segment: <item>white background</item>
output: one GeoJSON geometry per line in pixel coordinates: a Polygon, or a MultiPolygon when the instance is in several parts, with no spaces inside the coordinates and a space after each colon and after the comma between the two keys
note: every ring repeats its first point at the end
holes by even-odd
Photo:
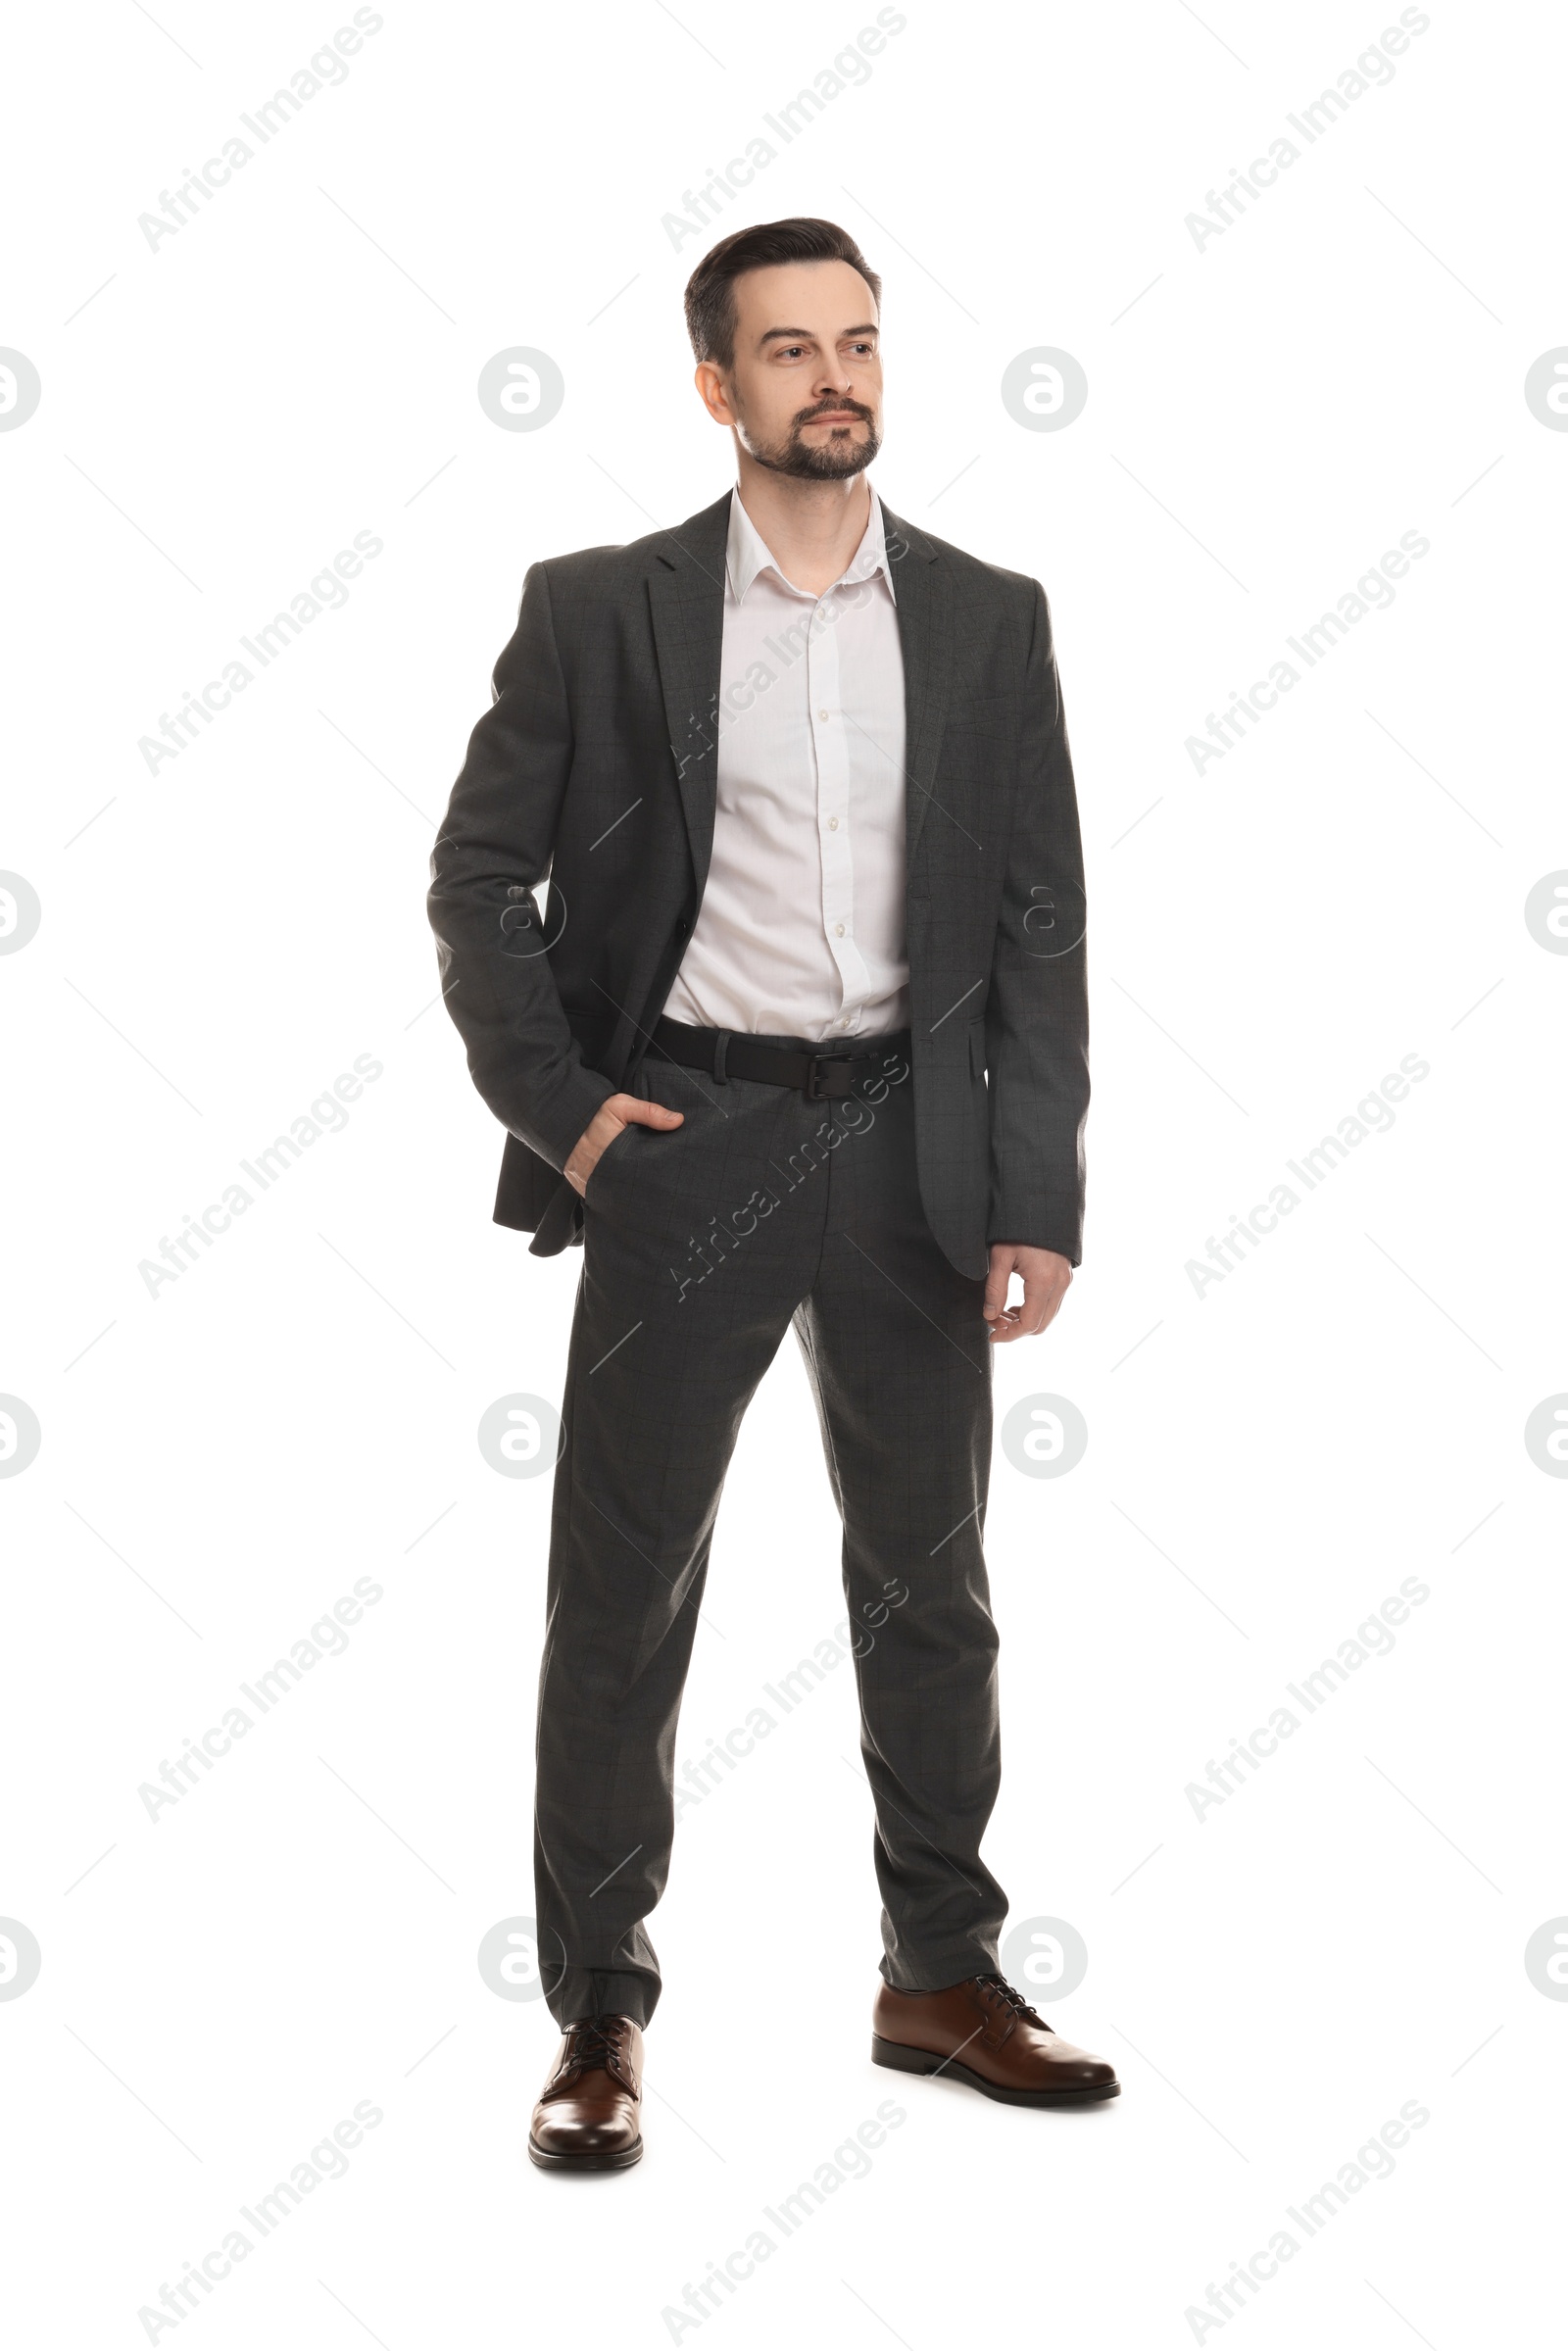
{"type": "MultiPolygon", "coordinates": [[[[18,2341],[138,2344],[138,2315],[364,2099],[384,2115],[351,2159],[160,2341],[243,2345],[886,2343],[1396,2345],[1533,2340],[1560,2196],[1563,2007],[1526,1978],[1527,1937],[1566,1910],[1559,1771],[1563,1486],[1527,1457],[1525,1416],[1567,1385],[1558,1230],[1564,961],[1530,937],[1525,895],[1561,866],[1562,438],[1526,408],[1526,367],[1566,339],[1559,223],[1563,26],[1544,10],[1450,6],[1239,222],[1200,250],[1183,221],[1397,19],[1367,1],[988,11],[911,0],[905,30],[716,223],[675,250],[662,220],[872,20],[853,8],[388,6],[353,65],[156,252],[136,223],[346,21],[304,0],[256,11],[101,1],[17,29],[3,168],[14,253],[0,335],[41,372],[38,413],[0,444],[8,511],[4,630],[18,672],[0,860],[40,894],[38,936],[1,963],[12,1113],[1,1386],[39,1416],[37,1460],[3,1483],[7,1841],[0,1909],[38,1937],[40,1978],[1,2012],[18,2341]],[[719,229],[801,211],[841,219],[885,277],[888,439],[874,478],[895,511],[1049,588],[1089,853],[1095,1081],[1087,1258],[1055,1330],[1000,1357],[997,1403],[1061,1394],[1088,1418],[1087,1457],[1056,1482],[997,1464],[987,1541],[1004,1645],[1004,1788],[987,1850],[1020,1919],[1065,1918],[1088,1942],[1087,1980],[1048,2015],[1121,2068],[1125,2096],[1088,2115],[1022,2113],[869,2066],[878,1915],[847,1669],[684,1821],[656,1931],[668,1989],[649,2040],[648,2158],[627,2177],[561,2181],[529,2169],[523,2136],[555,2028],[480,1981],[480,1935],[531,1906],[530,1756],[550,1483],[497,1477],[474,1430],[499,1396],[559,1396],[578,1257],[540,1262],[489,1217],[501,1143],[440,1005],[421,900],[431,837],[531,560],[674,523],[726,487],[729,452],[692,393],[679,291],[719,229]],[[1183,744],[1410,529],[1431,553],[1237,748],[1199,776],[1183,744]],[[1408,1053],[1431,1075],[1239,1270],[1199,1298],[1184,1267],[1408,1053]],[[385,543],[351,591],[156,776],[137,746],[362,530],[385,543]],[[384,1595],[330,1657],[156,1822],[136,1792],[364,1576],[384,1595]],[[156,1298],[137,1268],[363,1053],[383,1065],[349,1116],[156,1298]],[[1243,1788],[1199,1820],[1185,1791],[1412,1575],[1431,1596],[1243,1788]],[[892,2094],[907,2119],[719,2311],[680,2333],[662,2315],[892,2094]],[[474,396],[483,363],[514,344],[551,354],[567,393],[548,429],[501,432],[474,396]],[[1004,367],[1043,344],[1077,356],[1091,395],[1069,429],[1026,432],[1001,405],[1004,367]],[[1285,2217],[1412,2099],[1431,2120],[1311,2240],[1285,2217]],[[1212,2334],[1183,2315],[1284,2226],[1301,2250],[1212,2334]]],[[[680,1739],[683,1760],[731,1728],[839,1616],[836,1534],[800,1363],[785,1351],[751,1413],[727,1492],[680,1739]]]]}

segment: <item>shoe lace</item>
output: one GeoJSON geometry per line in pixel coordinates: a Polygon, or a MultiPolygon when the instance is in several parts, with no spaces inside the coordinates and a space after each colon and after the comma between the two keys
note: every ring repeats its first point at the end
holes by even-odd
{"type": "Polygon", "coordinates": [[[1030,2002],[999,1973],[981,1975],[978,1980],[985,1995],[1001,2006],[1013,2017],[1025,2019],[1038,2026],[1044,2026],[1044,2021],[1030,2002]]]}
{"type": "Polygon", "coordinates": [[[622,2019],[609,2014],[574,2020],[566,2030],[566,2041],[558,2078],[598,2069],[614,2070],[623,2053],[625,2027],[622,2019]]]}

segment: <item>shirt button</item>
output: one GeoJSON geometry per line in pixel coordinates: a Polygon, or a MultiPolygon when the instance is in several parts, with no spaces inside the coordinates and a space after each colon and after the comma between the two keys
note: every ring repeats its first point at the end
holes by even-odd
{"type": "Polygon", "coordinates": [[[838,937],[843,937],[845,934],[845,924],[841,922],[835,925],[835,932],[838,937]]]}
{"type": "Polygon", "coordinates": [[[826,708],[818,710],[818,715],[819,719],[825,721],[829,719],[830,713],[826,708]]]}
{"type": "Polygon", "coordinates": [[[835,830],[839,828],[839,819],[836,815],[829,818],[829,830],[835,830]]]}

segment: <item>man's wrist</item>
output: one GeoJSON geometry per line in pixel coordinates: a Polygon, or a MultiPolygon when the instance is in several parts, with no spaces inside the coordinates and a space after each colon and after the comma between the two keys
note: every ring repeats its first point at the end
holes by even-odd
{"type": "Polygon", "coordinates": [[[522,1138],[561,1174],[602,1105],[617,1090],[611,1081],[579,1062],[572,1065],[568,1079],[561,1085],[544,1111],[534,1113],[538,1142],[526,1134],[522,1138]]]}
{"type": "Polygon", "coordinates": [[[993,1238],[988,1245],[990,1248],[1034,1249],[1060,1256],[1071,1266],[1076,1267],[1081,1261],[1080,1254],[1076,1252],[1076,1243],[1069,1248],[1065,1235],[1054,1238],[1022,1240],[1013,1238],[993,1238]]]}

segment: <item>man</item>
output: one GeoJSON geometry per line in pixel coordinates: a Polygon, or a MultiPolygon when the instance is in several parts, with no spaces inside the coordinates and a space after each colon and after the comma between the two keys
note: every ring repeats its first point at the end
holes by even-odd
{"type": "Polygon", "coordinates": [[[796,219],[737,232],[706,256],[685,293],[700,397],[735,444],[739,487],[676,529],[534,565],[435,850],[430,903],[447,1000],[482,1097],[509,1130],[495,1217],[533,1234],[534,1254],[584,1242],[558,1463],[537,1739],[536,1875],[541,1966],[564,2042],[529,2133],[532,2159],[551,2168],[617,2169],[639,2159],[642,2040],[661,1984],[645,1924],[668,1874],[675,1730],[722,1480],[745,1407],[793,1321],[813,1388],[844,1535],[843,1581],[853,1623],[885,1943],[872,2044],[878,2064],[949,2076],[1013,2104],[1087,2102],[1117,2093],[1112,2067],[1060,2040],[996,1971],[1006,1899],[978,1853],[999,1783],[996,1646],[980,1541],[991,1445],[991,1347],[1047,1328],[1079,1262],[1087,1077],[1082,862],[1071,768],[1043,591],[897,520],[864,479],[881,441],[880,282],[842,228],[796,219]]]}

